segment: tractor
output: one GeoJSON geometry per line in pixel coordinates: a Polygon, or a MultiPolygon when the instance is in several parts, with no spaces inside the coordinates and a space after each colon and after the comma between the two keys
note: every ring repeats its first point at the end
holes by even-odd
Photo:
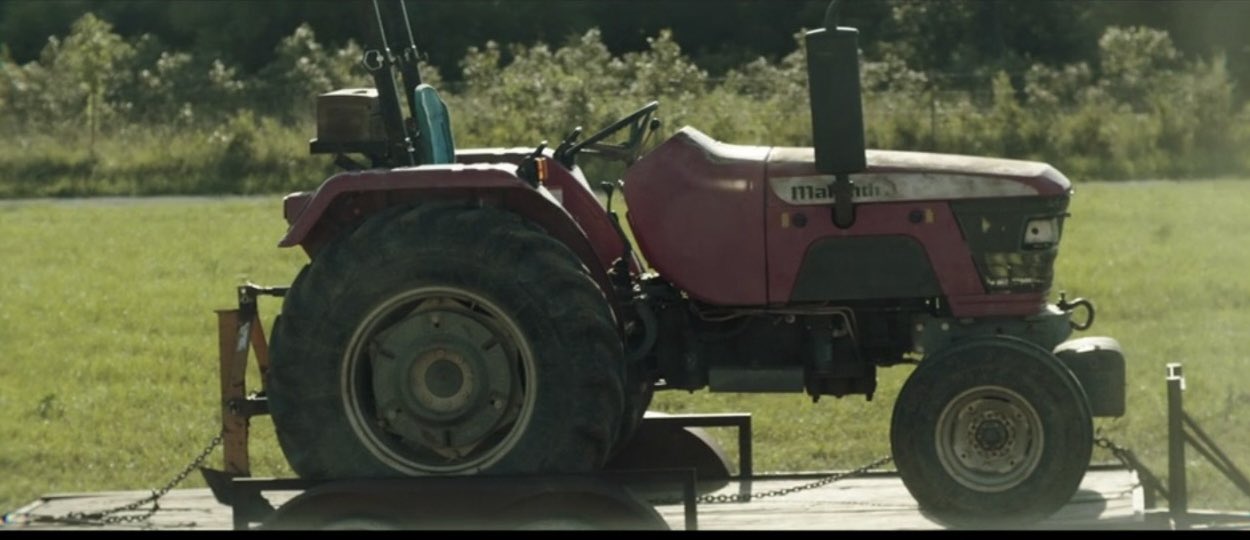
{"type": "Polygon", "coordinates": [[[889,440],[897,472],[924,512],[950,524],[1044,519],[1072,498],[1092,458],[1093,418],[1124,414],[1124,357],[1115,338],[1071,336],[1093,324],[1094,307],[1087,299],[1051,299],[1053,272],[1073,190],[1069,179],[1047,163],[865,148],[857,29],[838,26],[834,0],[822,27],[805,33],[813,146],[804,149],[723,143],[689,125],[652,142],[662,128],[655,101],[587,136],[574,127],[555,148],[469,149],[455,147],[448,109],[434,88],[422,82],[407,9],[402,0],[373,1],[373,38],[363,60],[376,85],[326,93],[317,98],[317,136],[310,141],[311,153],[331,156],[342,169],[314,190],[286,195],[282,208],[289,227],[279,246],[303,248],[310,260],[295,277],[274,322],[266,391],[277,439],[292,469],[304,479],[340,479],[441,475],[573,473],[596,471],[630,442],[656,391],[805,393],[815,400],[823,396],[875,395],[878,368],[914,364],[893,406],[889,440]],[[577,161],[592,156],[626,164],[620,180],[592,183],[577,161]],[[618,191],[627,204],[624,224],[610,207],[618,191]]]}

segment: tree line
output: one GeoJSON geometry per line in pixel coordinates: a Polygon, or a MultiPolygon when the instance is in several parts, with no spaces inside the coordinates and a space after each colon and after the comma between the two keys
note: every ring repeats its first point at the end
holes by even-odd
{"type": "MultiPolygon", "coordinates": [[[[1232,77],[1243,81],[1250,77],[1250,33],[1244,30],[1250,15],[1249,0],[842,0],[842,23],[859,28],[867,55],[895,54],[916,70],[965,74],[1018,73],[1037,63],[1053,66],[1097,58],[1098,40],[1107,27],[1146,26],[1167,32],[1181,53],[1206,56],[1223,51],[1232,77]]],[[[821,26],[827,0],[407,0],[419,46],[446,79],[458,79],[457,63],[469,48],[492,40],[502,43],[561,43],[594,27],[613,54],[646,50],[647,38],[669,28],[684,51],[700,66],[716,75],[761,56],[775,61],[791,51],[796,30],[821,26]]],[[[147,33],[171,49],[217,58],[250,74],[262,69],[278,43],[305,22],[328,48],[364,41],[371,9],[365,0],[0,0],[0,43],[11,61],[22,64],[36,59],[50,36],[67,34],[73,21],[89,12],[112,24],[117,34],[129,40],[147,33]]]]}
{"type": "MultiPolygon", "coordinates": [[[[178,49],[155,34],[126,35],[103,16],[90,12],[76,18],[65,33],[48,36],[33,60],[0,59],[0,196],[272,192],[312,188],[333,170],[326,158],[308,154],[315,95],[332,89],[372,85],[360,62],[363,46],[352,38],[335,45],[308,23],[296,26],[250,67],[196,47],[178,49]]],[[[934,151],[1043,160],[1054,164],[1075,180],[1250,175],[1250,104],[1241,95],[1227,52],[1185,52],[1167,31],[1147,26],[1107,26],[1096,37],[1093,54],[1045,62],[1019,52],[1012,60],[966,70],[936,70],[918,58],[935,53],[908,40],[865,42],[861,66],[869,145],[878,148],[934,151]]],[[[811,144],[804,51],[799,32],[790,32],[784,54],[748,56],[717,71],[699,62],[708,55],[687,49],[676,30],[662,29],[643,37],[643,47],[615,51],[604,31],[594,27],[551,43],[489,40],[466,47],[459,57],[439,65],[432,54],[422,70],[426,81],[441,89],[450,108],[457,146],[528,146],[559,137],[577,124],[592,130],[655,98],[670,129],[690,124],[721,140],[746,144],[805,146],[811,144]]],[[[921,15],[947,3],[892,3],[891,18],[936,24],[921,15]]],[[[989,49],[999,38],[979,36],[989,49]]],[[[949,49],[950,62],[966,56],[949,49]]],[[[2,4],[11,16],[14,3],[2,4]]]]}

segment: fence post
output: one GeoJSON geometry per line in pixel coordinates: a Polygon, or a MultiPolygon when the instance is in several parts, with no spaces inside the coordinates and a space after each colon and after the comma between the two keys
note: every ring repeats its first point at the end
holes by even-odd
{"type": "Polygon", "coordinates": [[[1184,528],[1185,518],[1188,512],[1185,461],[1185,443],[1183,401],[1184,379],[1181,363],[1169,363],[1166,367],[1167,371],[1168,421],[1168,449],[1169,471],[1168,479],[1169,489],[1169,513],[1178,527],[1184,528]]]}

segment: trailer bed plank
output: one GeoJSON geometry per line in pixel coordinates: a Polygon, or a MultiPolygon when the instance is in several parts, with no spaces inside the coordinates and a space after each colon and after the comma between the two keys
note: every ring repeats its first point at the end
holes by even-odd
{"type": "MultiPolygon", "coordinates": [[[[843,480],[817,489],[797,492],[777,498],[756,499],[748,503],[704,504],[699,506],[699,528],[706,530],[748,530],[757,529],[780,530],[906,530],[943,529],[942,525],[924,516],[898,477],[893,475],[843,480]]],[[[1134,472],[1123,470],[1101,470],[1088,473],[1073,500],[1051,518],[1034,526],[1041,529],[1104,528],[1145,528],[1141,487],[1134,472]]],[[[810,479],[754,480],[753,493],[808,484],[810,479]]],[[[681,528],[683,523],[682,507],[677,504],[657,507],[673,529],[681,528]]],[[[733,494],[739,492],[739,485],[731,483],[713,494],[733,494]]]]}
{"type": "MultiPolygon", "coordinates": [[[[757,499],[747,503],[699,504],[698,527],[704,530],[895,530],[941,529],[941,525],[924,517],[896,474],[876,474],[866,477],[845,479],[816,489],[801,491],[775,498],[757,499]]],[[[1142,489],[1135,473],[1122,469],[1090,470],[1073,500],[1056,515],[1032,528],[1039,529],[1148,529],[1142,502],[1142,489]]],[[[145,523],[124,523],[105,526],[85,524],[27,522],[5,526],[0,529],[92,529],[229,530],[232,526],[230,508],[217,502],[207,488],[173,490],[160,500],[159,510],[145,523]]],[[[110,491],[106,492],[56,494],[46,495],[14,513],[32,516],[61,516],[74,512],[90,512],[125,505],[150,495],[143,491],[110,491]]],[[[757,478],[750,484],[753,494],[810,483],[813,478],[789,476],[757,478]]],[[[682,505],[661,505],[656,508],[674,530],[685,527],[682,505]]],[[[265,495],[276,506],[295,496],[295,492],[270,492],[265,495]]],[[[731,482],[713,493],[732,494],[743,492],[738,482],[731,482]]]]}

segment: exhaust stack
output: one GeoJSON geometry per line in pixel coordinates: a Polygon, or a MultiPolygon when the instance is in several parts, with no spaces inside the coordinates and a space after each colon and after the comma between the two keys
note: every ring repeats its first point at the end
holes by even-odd
{"type": "Polygon", "coordinates": [[[867,169],[858,52],[858,29],[837,26],[838,0],[832,0],[826,11],[824,28],[807,32],[805,36],[814,151],[817,171],[835,176],[833,187],[835,198],[832,221],[840,228],[850,227],[854,223],[853,184],[848,175],[867,169]]]}

